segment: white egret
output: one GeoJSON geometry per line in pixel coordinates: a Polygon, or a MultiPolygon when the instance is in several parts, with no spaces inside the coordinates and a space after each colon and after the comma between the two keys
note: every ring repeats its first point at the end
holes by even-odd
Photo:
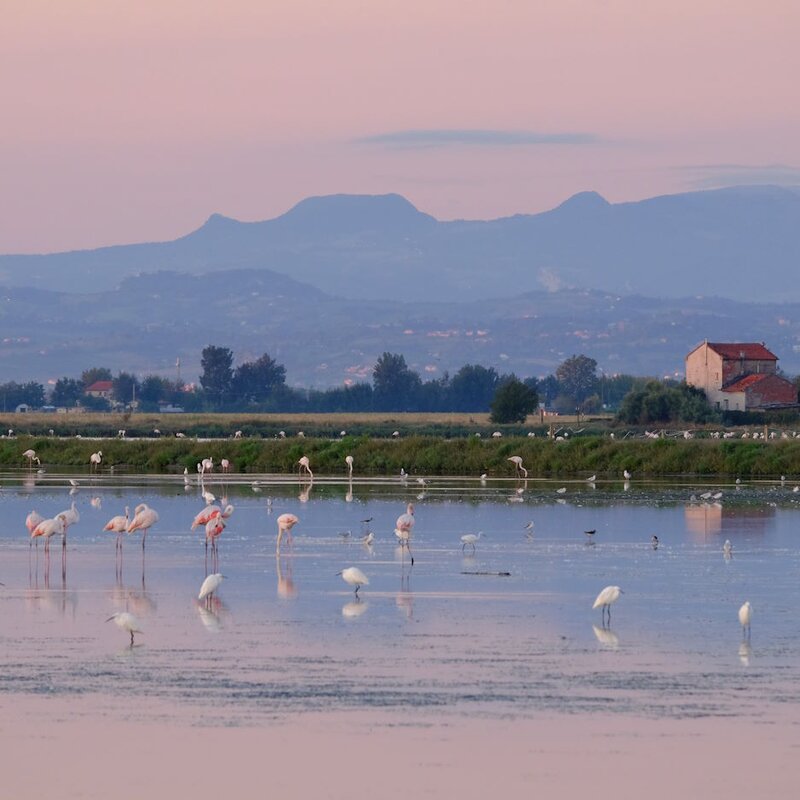
{"type": "Polygon", "coordinates": [[[601,607],[601,613],[603,620],[605,620],[606,611],[608,616],[608,624],[610,624],[610,606],[615,603],[623,592],[619,586],[611,585],[604,588],[597,597],[592,607],[594,609],[601,607]]]}
{"type": "Polygon", "coordinates": [[[476,543],[482,537],[482,532],[478,532],[477,534],[470,533],[461,536],[460,538],[462,542],[462,553],[468,545],[472,547],[474,553],[476,549],[476,543]]]}
{"type": "Polygon", "coordinates": [[[743,634],[749,637],[752,614],[752,607],[750,602],[746,601],[740,608],[738,612],[738,618],[743,630],[743,634]]]}
{"type": "Polygon", "coordinates": [[[358,592],[362,585],[369,585],[369,581],[366,575],[359,569],[351,566],[338,573],[348,585],[355,587],[355,595],[358,596],[358,592]]]}
{"type": "Polygon", "coordinates": [[[201,586],[198,596],[198,600],[210,602],[212,595],[220,586],[225,576],[220,573],[213,573],[206,577],[201,586]]]}
{"type": "Polygon", "coordinates": [[[633,474],[626,469],[623,472],[623,476],[626,481],[630,480],[633,474]]]}
{"type": "Polygon", "coordinates": [[[107,622],[113,621],[121,629],[130,633],[130,646],[133,647],[134,643],[134,633],[143,633],[138,618],[130,612],[116,612],[105,621],[107,622]]]}

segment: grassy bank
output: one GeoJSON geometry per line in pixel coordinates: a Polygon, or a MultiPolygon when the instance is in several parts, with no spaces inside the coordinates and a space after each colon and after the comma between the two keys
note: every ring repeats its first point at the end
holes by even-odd
{"type": "Polygon", "coordinates": [[[300,456],[308,455],[314,472],[321,475],[345,475],[345,455],[353,455],[356,475],[397,475],[402,468],[412,475],[479,475],[486,472],[490,477],[514,477],[514,466],[506,460],[512,455],[520,455],[531,477],[584,477],[595,473],[600,477],[619,477],[625,468],[637,478],[682,475],[772,478],[783,475],[795,480],[800,474],[800,440],[787,439],[770,441],[697,439],[615,440],[607,436],[582,436],[560,442],[522,437],[448,439],[437,436],[410,436],[386,439],[350,435],[333,439],[311,438],[217,440],[207,442],[171,437],[133,441],[115,438],[97,442],[78,438],[62,439],[46,436],[25,436],[0,440],[0,463],[5,467],[22,467],[28,465],[21,453],[31,446],[45,465],[88,468],[90,453],[102,449],[104,465],[132,471],[176,472],[186,467],[194,474],[196,463],[209,455],[218,464],[223,457],[232,461],[236,472],[292,473],[300,456]]]}

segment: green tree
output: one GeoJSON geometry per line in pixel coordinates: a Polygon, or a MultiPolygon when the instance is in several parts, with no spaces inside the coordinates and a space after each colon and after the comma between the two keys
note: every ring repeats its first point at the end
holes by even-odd
{"type": "Polygon", "coordinates": [[[575,407],[579,405],[589,396],[596,393],[598,388],[597,361],[584,355],[573,355],[560,364],[556,371],[556,377],[560,386],[561,392],[573,398],[575,407]]]}
{"type": "Polygon", "coordinates": [[[57,380],[54,386],[51,396],[51,403],[57,406],[72,407],[78,404],[83,397],[84,393],[84,386],[82,382],[71,378],[64,377],[57,380]]]}
{"type": "Polygon", "coordinates": [[[286,369],[265,353],[255,361],[244,363],[237,367],[232,380],[232,392],[236,398],[248,402],[262,403],[278,388],[285,384],[286,369]]]}
{"type": "Polygon", "coordinates": [[[488,410],[499,384],[499,376],[494,368],[467,364],[462,367],[452,378],[449,386],[450,410],[463,412],[488,410]]]}
{"type": "Polygon", "coordinates": [[[681,422],[704,423],[718,420],[719,416],[709,405],[705,393],[701,390],[683,383],[677,385],[650,380],[643,388],[634,389],[624,398],[617,416],[619,421],[629,424],[649,424],[657,422],[681,422]]]}
{"type": "Polygon", "coordinates": [[[516,422],[524,422],[528,414],[533,413],[538,405],[538,398],[536,393],[516,377],[512,377],[501,384],[496,391],[492,401],[490,418],[493,423],[506,424],[516,422]]]}
{"type": "Polygon", "coordinates": [[[0,406],[5,411],[9,411],[14,410],[19,404],[27,404],[33,408],[37,408],[44,405],[44,388],[42,384],[33,381],[22,384],[13,381],[5,384],[0,384],[0,406]]]}
{"type": "Polygon", "coordinates": [[[421,385],[421,378],[407,366],[403,355],[384,352],[375,365],[373,372],[373,382],[375,405],[381,410],[405,410],[413,406],[421,385]]]}
{"type": "Polygon", "coordinates": [[[139,394],[139,383],[137,378],[132,374],[125,372],[120,372],[113,380],[113,386],[112,391],[115,402],[125,405],[131,404],[139,394]]]}
{"type": "Polygon", "coordinates": [[[111,370],[105,367],[93,367],[82,372],[81,377],[81,381],[85,389],[97,381],[112,381],[112,374],[111,370]]]}
{"type": "Polygon", "coordinates": [[[228,348],[210,345],[203,349],[201,356],[202,373],[200,377],[200,384],[216,405],[221,405],[230,394],[233,380],[233,352],[228,348]]]}

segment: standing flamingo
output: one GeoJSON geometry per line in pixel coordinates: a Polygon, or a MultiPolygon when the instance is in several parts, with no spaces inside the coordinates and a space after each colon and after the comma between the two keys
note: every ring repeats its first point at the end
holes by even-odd
{"type": "Polygon", "coordinates": [[[42,520],[31,532],[31,543],[36,539],[38,549],[38,537],[44,537],[45,541],[44,547],[46,556],[49,558],[49,546],[50,538],[54,535],[60,534],[64,537],[66,530],[66,520],[63,514],[59,514],[55,518],[42,520]]]}
{"type": "Polygon", "coordinates": [[[414,511],[414,506],[410,502],[407,506],[406,512],[399,516],[396,521],[396,529],[402,531],[406,531],[410,534],[413,530],[415,522],[414,511]]]}
{"type": "Polygon", "coordinates": [[[147,533],[150,527],[158,522],[159,516],[157,512],[146,504],[142,503],[135,508],[134,517],[128,525],[127,532],[132,533],[138,530],[143,530],[142,544],[142,548],[144,552],[147,533]]]}
{"type": "Polygon", "coordinates": [[[278,534],[276,548],[276,552],[280,552],[280,545],[284,531],[287,535],[287,540],[290,544],[292,540],[291,530],[299,521],[298,517],[290,513],[284,513],[277,518],[278,534]]]}
{"type": "Polygon", "coordinates": [[[102,451],[98,450],[98,451],[90,455],[90,470],[92,471],[99,470],[100,465],[103,457],[102,451]]]}
{"type": "Polygon", "coordinates": [[[349,473],[349,477],[352,478],[354,462],[353,455],[348,455],[344,458],[347,465],[349,473]]]}
{"type": "MultiPolygon", "coordinates": [[[[310,462],[308,456],[302,456],[297,463],[300,467],[305,469],[311,480],[313,480],[313,473],[310,467],[310,462]]],[[[300,472],[300,469],[297,471],[300,472]]]]}
{"type": "Polygon", "coordinates": [[[23,457],[27,458],[29,462],[29,468],[33,469],[32,468],[34,460],[40,467],[41,462],[34,449],[29,449],[23,452],[23,457]]]}
{"type": "Polygon", "coordinates": [[[212,550],[212,568],[218,569],[218,559],[217,540],[226,527],[225,522],[221,515],[217,515],[208,521],[205,527],[206,535],[205,539],[206,567],[207,568],[208,547],[210,542],[212,550]]]}
{"type": "Polygon", "coordinates": [[[518,477],[522,474],[522,477],[527,478],[529,472],[522,465],[523,460],[521,456],[514,455],[506,459],[514,464],[516,469],[516,473],[518,477]]]}
{"type": "Polygon", "coordinates": [[[125,515],[118,515],[111,518],[104,527],[103,530],[112,532],[117,535],[116,544],[116,550],[119,554],[122,548],[121,535],[126,532],[129,522],[129,507],[125,506],[125,515]]]}
{"type": "Polygon", "coordinates": [[[42,522],[45,518],[36,511],[32,510],[26,518],[25,524],[29,534],[32,534],[34,529],[42,522]]]}
{"type": "Polygon", "coordinates": [[[223,458],[220,463],[221,465],[222,471],[225,473],[229,472],[231,468],[231,464],[229,460],[227,458],[223,458]]]}

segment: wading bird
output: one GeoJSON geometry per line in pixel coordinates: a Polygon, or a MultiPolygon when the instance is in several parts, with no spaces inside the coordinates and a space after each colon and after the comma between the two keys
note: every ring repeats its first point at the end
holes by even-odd
{"type": "Polygon", "coordinates": [[[64,536],[66,531],[66,521],[63,514],[59,514],[54,518],[41,520],[31,532],[31,544],[35,539],[38,549],[38,538],[43,537],[45,541],[44,548],[45,554],[49,556],[49,546],[50,538],[54,535],[60,535],[64,536]]]}
{"type": "Polygon", "coordinates": [[[310,462],[308,456],[303,456],[297,461],[298,466],[299,464],[298,475],[303,467],[305,469],[309,477],[313,480],[313,473],[310,467],[310,462]]]}
{"type": "Polygon", "coordinates": [[[473,533],[462,535],[460,538],[462,542],[462,552],[464,552],[467,545],[472,547],[474,553],[476,549],[476,545],[477,541],[481,538],[482,532],[478,532],[477,534],[471,534],[473,533]]]}
{"type": "Polygon", "coordinates": [[[361,570],[356,567],[349,567],[336,574],[341,576],[346,583],[355,587],[355,594],[358,598],[358,592],[362,585],[369,585],[369,581],[366,575],[361,570]]]}
{"type": "Polygon", "coordinates": [[[199,601],[206,601],[207,605],[211,603],[212,596],[221,584],[225,576],[219,573],[213,573],[206,577],[201,586],[198,598],[199,601]]]}
{"type": "Polygon", "coordinates": [[[507,460],[511,462],[515,465],[516,473],[519,478],[520,474],[522,477],[527,478],[529,472],[522,466],[523,460],[521,456],[516,455],[508,458],[507,460]]]}
{"type": "Polygon", "coordinates": [[[348,469],[349,477],[352,478],[353,470],[354,460],[352,455],[348,455],[344,458],[348,469]]]}
{"type": "Polygon", "coordinates": [[[130,633],[130,646],[134,647],[134,633],[143,633],[138,618],[129,612],[116,612],[105,621],[107,622],[113,621],[121,629],[130,633]]]}
{"type": "Polygon", "coordinates": [[[23,457],[27,458],[29,462],[29,468],[33,469],[32,468],[34,460],[37,464],[37,465],[41,465],[41,462],[34,449],[29,449],[23,452],[23,457]]]}
{"type": "Polygon", "coordinates": [[[90,455],[90,470],[93,471],[99,470],[103,455],[102,451],[98,451],[90,455]]]}
{"type": "Polygon", "coordinates": [[[111,518],[106,524],[103,529],[105,531],[109,531],[117,534],[116,545],[116,550],[120,552],[122,545],[121,534],[125,533],[127,530],[129,522],[129,507],[125,506],[125,515],[118,515],[111,518]]]}
{"type": "Polygon", "coordinates": [[[746,601],[740,608],[738,612],[738,618],[743,630],[743,635],[749,638],[750,632],[750,627],[752,615],[752,607],[750,602],[746,601]]]}
{"type": "Polygon", "coordinates": [[[287,535],[287,541],[291,544],[292,539],[291,530],[299,521],[298,517],[290,513],[284,513],[277,518],[278,533],[276,547],[276,551],[279,552],[282,538],[285,532],[287,535]]]}
{"type": "Polygon", "coordinates": [[[592,607],[594,609],[601,607],[601,613],[604,623],[607,611],[607,621],[610,625],[610,606],[615,603],[623,592],[619,586],[610,585],[604,588],[597,597],[592,607]]]}
{"type": "Polygon", "coordinates": [[[134,516],[128,525],[127,532],[132,533],[138,530],[142,530],[143,534],[142,539],[142,549],[145,549],[146,538],[148,530],[156,523],[158,522],[159,516],[157,512],[146,504],[143,503],[136,506],[134,516]]]}

